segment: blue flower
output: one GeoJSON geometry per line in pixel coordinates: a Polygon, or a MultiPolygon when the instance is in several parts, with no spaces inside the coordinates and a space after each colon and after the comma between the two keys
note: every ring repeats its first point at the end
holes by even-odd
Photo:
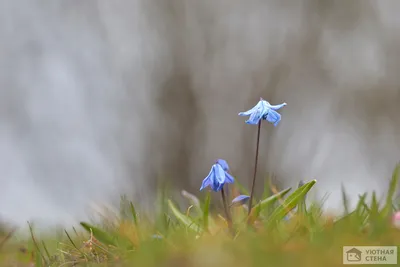
{"type": "Polygon", "coordinates": [[[246,120],[247,125],[248,124],[252,124],[257,125],[260,121],[261,119],[269,121],[269,122],[274,124],[275,128],[277,126],[281,119],[281,115],[277,112],[276,111],[283,107],[287,105],[286,103],[283,103],[279,105],[272,105],[267,101],[261,98],[260,97],[260,101],[253,108],[249,110],[244,112],[241,112],[237,115],[242,116],[250,116],[248,120],[246,120]]]}
{"type": "Polygon", "coordinates": [[[222,160],[218,160],[212,167],[209,173],[205,179],[203,180],[202,185],[200,189],[200,191],[209,186],[210,186],[212,190],[216,192],[220,191],[223,187],[225,183],[234,183],[234,178],[226,171],[229,170],[229,166],[227,165],[226,161],[222,160]]]}
{"type": "Polygon", "coordinates": [[[244,204],[248,201],[250,197],[246,195],[239,195],[239,196],[233,199],[230,206],[239,206],[244,204]]]}

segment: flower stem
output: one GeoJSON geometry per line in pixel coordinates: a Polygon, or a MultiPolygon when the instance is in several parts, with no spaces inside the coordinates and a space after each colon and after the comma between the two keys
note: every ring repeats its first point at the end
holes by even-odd
{"type": "Polygon", "coordinates": [[[226,214],[228,225],[228,227],[234,237],[234,232],[232,224],[232,220],[230,214],[227,204],[226,199],[224,188],[221,189],[221,193],[224,209],[226,214]]]}
{"type": "Polygon", "coordinates": [[[254,173],[252,183],[250,196],[248,206],[248,216],[250,216],[252,207],[252,203],[254,194],[255,184],[256,179],[258,162],[259,146],[260,139],[261,123],[262,120],[260,120],[258,124],[257,140],[256,145],[256,153],[255,158],[254,173]]]}

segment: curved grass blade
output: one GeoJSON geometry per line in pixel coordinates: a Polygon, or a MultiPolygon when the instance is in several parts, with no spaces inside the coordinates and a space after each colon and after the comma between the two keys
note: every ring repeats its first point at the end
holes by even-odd
{"type": "Polygon", "coordinates": [[[254,221],[259,215],[262,210],[268,207],[273,204],[279,199],[284,197],[292,188],[290,187],[277,193],[259,202],[258,204],[254,205],[250,214],[250,221],[254,221]]]}
{"type": "Polygon", "coordinates": [[[97,240],[106,245],[109,245],[116,246],[115,238],[106,232],[94,226],[84,222],[80,222],[80,224],[84,229],[90,233],[92,230],[93,235],[97,240]]]}
{"type": "Polygon", "coordinates": [[[86,254],[80,250],[72,239],[68,232],[66,232],[68,231],[64,229],[64,231],[67,237],[72,245],[82,256],[86,258],[86,254]]]}
{"type": "Polygon", "coordinates": [[[355,217],[355,224],[357,225],[357,229],[360,230],[362,230],[365,226],[368,221],[369,213],[370,215],[371,211],[366,202],[367,193],[363,193],[365,194],[359,196],[359,202],[355,211],[356,212],[355,217]]]}
{"type": "Polygon", "coordinates": [[[43,263],[46,264],[46,260],[39,247],[33,232],[33,228],[30,222],[28,222],[29,229],[31,236],[32,242],[34,243],[35,249],[35,257],[36,265],[34,266],[42,266],[43,263]]]}
{"type": "Polygon", "coordinates": [[[296,207],[296,206],[304,197],[315,184],[317,180],[314,180],[310,182],[305,184],[292,193],[279,207],[277,207],[271,215],[267,222],[267,227],[269,227],[274,226],[276,222],[281,220],[282,219],[287,215],[289,211],[296,207]]]}
{"type": "Polygon", "coordinates": [[[197,224],[189,217],[181,213],[175,206],[170,199],[169,201],[168,199],[168,204],[172,212],[178,220],[182,223],[187,227],[192,230],[196,232],[201,232],[203,229],[197,224]]]}
{"type": "Polygon", "coordinates": [[[193,206],[198,214],[202,214],[203,212],[201,208],[200,202],[198,198],[194,195],[184,190],[181,191],[182,196],[189,200],[189,201],[193,206]]]}

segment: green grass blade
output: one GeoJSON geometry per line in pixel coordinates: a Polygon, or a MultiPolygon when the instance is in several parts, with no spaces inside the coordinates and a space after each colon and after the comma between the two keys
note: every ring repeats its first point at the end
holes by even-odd
{"type": "Polygon", "coordinates": [[[30,222],[28,222],[28,224],[31,236],[32,242],[34,243],[35,249],[35,256],[36,266],[42,266],[43,263],[47,263],[46,262],[44,255],[41,252],[38,243],[37,244],[36,239],[33,232],[33,228],[30,222]]]}
{"type": "Polygon", "coordinates": [[[376,218],[378,216],[379,212],[379,204],[377,198],[375,190],[372,195],[372,200],[370,210],[370,217],[376,218]]]}
{"type": "Polygon", "coordinates": [[[46,254],[47,257],[50,262],[51,257],[47,248],[47,246],[46,246],[44,241],[42,239],[42,245],[46,254]]]}
{"type": "Polygon", "coordinates": [[[165,215],[168,211],[168,205],[166,201],[169,190],[168,184],[166,182],[162,182],[158,188],[157,201],[158,203],[156,220],[155,225],[158,231],[165,234],[168,230],[167,221],[165,215]]]}
{"type": "Polygon", "coordinates": [[[66,232],[68,231],[64,229],[64,231],[68,239],[74,248],[78,251],[79,251],[82,256],[86,256],[86,254],[81,251],[81,248],[80,250],[72,239],[68,232],[66,232]]]}
{"type": "Polygon", "coordinates": [[[169,201],[168,199],[168,204],[172,212],[178,220],[182,223],[187,227],[192,230],[196,232],[198,232],[202,231],[202,228],[197,224],[189,217],[180,212],[175,206],[170,199],[169,201]]]}
{"type": "Polygon", "coordinates": [[[373,237],[377,237],[375,236],[379,235],[384,232],[386,227],[387,221],[384,217],[382,217],[380,212],[379,209],[379,201],[378,201],[376,196],[376,192],[373,192],[372,199],[372,201],[370,211],[368,218],[370,236],[373,237]]]}
{"type": "Polygon", "coordinates": [[[279,199],[284,197],[292,188],[290,187],[275,194],[261,201],[252,208],[253,218],[253,220],[257,218],[262,210],[272,205],[279,199]]]}
{"type": "Polygon", "coordinates": [[[358,215],[362,215],[364,211],[370,212],[370,210],[368,206],[365,201],[366,197],[367,197],[367,193],[363,193],[365,194],[359,196],[359,201],[358,203],[355,211],[358,215]]]}
{"type": "Polygon", "coordinates": [[[346,194],[345,189],[343,184],[341,184],[342,198],[343,205],[344,207],[345,215],[349,214],[349,209],[348,198],[346,194]]]}
{"type": "Polygon", "coordinates": [[[211,196],[210,192],[208,192],[205,201],[203,211],[203,225],[205,230],[208,231],[209,223],[209,209],[211,200],[211,196]]]}
{"type": "MultiPolygon", "coordinates": [[[[306,199],[306,195],[303,196],[298,205],[298,212],[305,215],[307,212],[306,199]]],[[[301,180],[298,185],[298,189],[299,188],[304,185],[304,182],[301,180]]]]}
{"type": "Polygon", "coordinates": [[[399,177],[400,165],[397,165],[392,175],[392,178],[389,187],[388,191],[385,205],[381,213],[381,215],[385,218],[389,217],[391,214],[393,210],[392,208],[393,206],[393,198],[396,191],[397,186],[399,181],[399,177]]]}
{"type": "Polygon", "coordinates": [[[296,206],[316,183],[316,180],[314,180],[310,182],[305,184],[292,193],[287,199],[285,199],[283,204],[276,208],[267,221],[267,227],[274,226],[276,222],[284,218],[290,210],[294,209],[296,206]]]}
{"type": "Polygon", "coordinates": [[[38,267],[44,266],[43,265],[43,261],[39,250],[37,249],[35,249],[35,265],[33,266],[38,267]]]}
{"type": "Polygon", "coordinates": [[[115,238],[106,232],[94,226],[84,222],[80,222],[80,224],[84,229],[90,233],[91,232],[92,232],[95,238],[102,243],[106,245],[109,245],[116,246],[115,239],[115,238]]]}
{"type": "Polygon", "coordinates": [[[132,202],[130,202],[130,210],[134,224],[137,226],[138,226],[138,220],[136,210],[132,202]]]}

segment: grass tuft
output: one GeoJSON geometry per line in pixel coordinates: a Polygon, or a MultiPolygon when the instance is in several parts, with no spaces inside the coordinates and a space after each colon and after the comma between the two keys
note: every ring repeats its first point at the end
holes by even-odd
{"type": "MultiPolygon", "coordinates": [[[[31,240],[19,240],[13,237],[15,230],[2,229],[0,239],[0,266],[170,266],[234,266],[327,266],[343,266],[343,246],[361,245],[372,246],[382,245],[393,246],[400,244],[400,230],[393,224],[392,215],[400,209],[399,204],[394,198],[399,181],[400,167],[396,166],[390,181],[386,197],[381,204],[375,193],[360,195],[355,210],[350,210],[345,185],[342,186],[343,214],[335,215],[324,214],[321,203],[313,203],[306,205],[305,196],[318,184],[316,180],[299,184],[298,188],[290,193],[291,187],[277,192],[273,186],[273,192],[264,192],[262,200],[253,206],[248,217],[248,205],[229,207],[232,218],[231,229],[228,229],[228,221],[223,210],[210,210],[210,204],[214,193],[208,192],[203,200],[183,190],[182,195],[187,201],[187,206],[181,209],[164,193],[160,193],[158,214],[153,221],[146,219],[126,197],[121,198],[121,208],[117,220],[104,218],[105,222],[97,226],[81,221],[79,229],[73,228],[73,232],[63,231],[63,235],[56,238],[38,238],[34,233],[32,224],[28,222],[31,240]]],[[[248,193],[246,189],[237,182],[231,192],[248,193]]],[[[264,189],[271,190],[271,186],[264,189]]]]}

